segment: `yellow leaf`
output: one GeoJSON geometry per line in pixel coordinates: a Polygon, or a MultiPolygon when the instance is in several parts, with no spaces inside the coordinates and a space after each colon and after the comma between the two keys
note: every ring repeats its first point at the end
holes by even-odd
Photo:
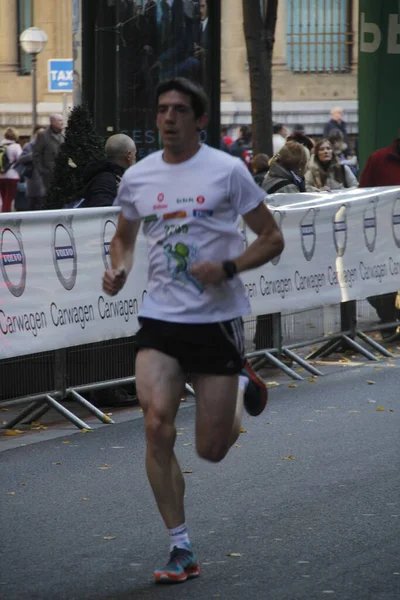
{"type": "Polygon", "coordinates": [[[308,382],[313,383],[317,381],[314,377],[311,377],[307,379],[308,382]]]}
{"type": "Polygon", "coordinates": [[[235,448],[238,448],[243,447],[241,445],[237,444],[234,445],[235,448]]]}
{"type": "Polygon", "coordinates": [[[60,465],[63,463],[59,462],[56,462],[51,464],[55,465],[60,465]]]}
{"type": "Polygon", "coordinates": [[[16,429],[8,429],[2,434],[5,436],[15,436],[23,434],[24,432],[20,430],[16,429]]]}
{"type": "Polygon", "coordinates": [[[103,470],[109,469],[111,468],[110,465],[106,464],[105,464],[102,466],[98,467],[98,469],[103,470]]]}
{"type": "Polygon", "coordinates": [[[290,388],[296,388],[299,386],[296,384],[292,383],[287,386],[290,388]]]}
{"type": "Polygon", "coordinates": [[[304,368],[303,368],[299,367],[301,368],[297,368],[294,370],[298,373],[300,373],[304,371],[304,368]]]}
{"type": "Polygon", "coordinates": [[[176,436],[177,434],[177,436],[181,436],[184,434],[181,432],[177,432],[176,436]]]}
{"type": "Polygon", "coordinates": [[[226,555],[229,557],[240,557],[243,555],[240,553],[231,552],[226,555]]]}
{"type": "Polygon", "coordinates": [[[382,367],[374,367],[374,370],[378,371],[382,370],[382,367]]]}
{"type": "Polygon", "coordinates": [[[192,446],[192,443],[185,443],[182,445],[187,446],[192,446]]]}
{"type": "Polygon", "coordinates": [[[369,385],[373,385],[376,383],[374,381],[368,380],[367,379],[367,384],[369,385]]]}
{"type": "Polygon", "coordinates": [[[14,491],[10,492],[8,492],[8,495],[16,495],[16,492],[14,491]]]}
{"type": "Polygon", "coordinates": [[[90,499],[86,497],[84,497],[80,499],[82,500],[80,501],[87,501],[90,499]]]}
{"type": "Polygon", "coordinates": [[[247,433],[247,430],[243,427],[240,428],[240,433],[247,433]]]}
{"type": "Polygon", "coordinates": [[[70,444],[70,441],[68,440],[64,441],[61,442],[64,444],[70,444]]]}
{"type": "Polygon", "coordinates": [[[47,426],[39,425],[35,427],[31,427],[32,430],[39,430],[39,431],[43,430],[47,430],[48,428],[47,426]]]}
{"type": "Polygon", "coordinates": [[[394,412],[394,409],[389,409],[389,412],[394,412]]]}
{"type": "Polygon", "coordinates": [[[381,412],[385,410],[384,407],[380,406],[379,405],[376,409],[376,410],[381,412]]]}
{"type": "Polygon", "coordinates": [[[358,410],[349,410],[348,413],[360,413],[360,411],[358,410]]]}
{"type": "Polygon", "coordinates": [[[290,455],[286,457],[282,457],[282,460],[294,460],[294,456],[292,455],[290,455]]]}
{"type": "Polygon", "coordinates": [[[182,470],[182,473],[185,474],[192,474],[193,472],[193,470],[182,470]]]}
{"type": "Polygon", "coordinates": [[[116,536],[104,536],[103,539],[109,541],[109,540],[113,540],[116,539],[116,536]]]}
{"type": "Polygon", "coordinates": [[[269,387],[275,387],[281,385],[278,382],[274,381],[269,381],[271,382],[266,382],[266,386],[269,387]]]}
{"type": "Polygon", "coordinates": [[[10,409],[6,408],[0,408],[0,412],[9,412],[10,409]]]}

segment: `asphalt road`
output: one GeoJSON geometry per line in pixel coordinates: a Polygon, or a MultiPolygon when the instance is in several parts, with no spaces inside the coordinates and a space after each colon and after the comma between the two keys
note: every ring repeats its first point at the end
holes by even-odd
{"type": "Polygon", "coordinates": [[[193,444],[194,407],[189,406],[179,412],[177,450],[187,482],[187,518],[193,543],[202,564],[202,577],[178,586],[155,586],[152,581],[153,566],[165,563],[168,551],[168,539],[148,486],[143,465],[144,442],[142,418],[104,427],[90,434],[75,434],[0,452],[0,598],[6,600],[112,600],[139,599],[309,600],[331,598],[342,600],[400,600],[400,484],[399,471],[400,429],[399,360],[376,367],[370,365],[329,374],[314,383],[305,381],[290,389],[287,383],[271,390],[268,408],[260,418],[244,420],[246,431],[221,465],[209,465],[196,457],[193,444]]]}

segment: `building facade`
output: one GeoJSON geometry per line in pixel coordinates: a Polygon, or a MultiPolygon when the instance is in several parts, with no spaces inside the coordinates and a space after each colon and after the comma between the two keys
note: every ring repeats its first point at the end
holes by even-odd
{"type": "MultiPolygon", "coordinates": [[[[303,123],[309,133],[318,134],[333,105],[343,105],[351,133],[357,133],[357,110],[358,16],[359,0],[279,0],[273,63],[274,120],[288,124],[303,123]]],[[[0,0],[0,126],[4,128],[9,125],[17,127],[23,135],[29,135],[31,128],[32,100],[32,81],[29,58],[20,50],[18,39],[22,30],[33,25],[42,28],[49,36],[45,50],[37,57],[39,123],[46,123],[50,112],[63,112],[63,103],[72,106],[72,93],[65,96],[48,92],[48,59],[72,58],[73,0],[0,0]]],[[[242,0],[221,0],[222,24],[221,121],[232,126],[251,122],[249,78],[243,29],[242,0]]],[[[131,4],[131,10],[146,6],[149,0],[120,0],[123,6],[131,4]]],[[[201,1],[166,0],[172,10],[182,3],[187,11],[187,4],[201,5],[201,1]]],[[[112,36],[103,22],[104,35],[113,44],[112,36]]],[[[116,0],[107,0],[106,4],[110,9],[116,0]]]]}
{"type": "Polygon", "coordinates": [[[37,71],[38,123],[48,124],[49,114],[61,111],[72,104],[72,94],[48,93],[48,59],[72,59],[72,0],[0,0],[0,128],[4,129],[8,126],[15,126],[22,136],[29,136],[32,128],[32,78],[30,58],[21,49],[19,43],[19,35],[25,29],[32,26],[38,27],[46,32],[48,39],[46,47],[37,60],[37,71]]]}
{"type": "MultiPolygon", "coordinates": [[[[310,134],[320,134],[322,124],[328,119],[330,110],[335,104],[343,106],[351,133],[357,133],[358,23],[359,0],[279,0],[273,60],[273,108],[274,120],[290,125],[302,122],[310,134]]],[[[222,0],[222,122],[226,125],[251,123],[250,91],[243,26],[242,0],[222,0]]]]}

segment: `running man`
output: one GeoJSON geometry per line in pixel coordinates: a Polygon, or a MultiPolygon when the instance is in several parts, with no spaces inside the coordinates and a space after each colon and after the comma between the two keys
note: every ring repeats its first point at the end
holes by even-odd
{"type": "Polygon", "coordinates": [[[156,582],[181,582],[200,574],[199,564],[193,552],[185,521],[184,498],[185,482],[174,452],[176,435],[175,420],[188,374],[195,390],[196,404],[196,448],[200,457],[212,462],[221,461],[240,434],[243,403],[249,414],[256,416],[262,412],[267,402],[266,387],[245,361],[242,316],[252,313],[239,273],[262,265],[281,253],[284,246],[283,237],[265,203],[265,192],[257,186],[241,160],[200,143],[199,134],[206,127],[208,100],[202,87],[182,77],[160,83],[157,92],[157,123],[164,149],[145,158],[125,172],[120,185],[116,203],[122,210],[110,250],[112,269],[104,272],[103,289],[108,295],[115,295],[121,290],[132,267],[135,243],[141,222],[148,241],[149,269],[148,287],[139,318],[141,327],[137,333],[136,382],[138,398],[143,409],[147,444],[146,469],[157,504],[170,536],[170,557],[167,565],[154,571],[156,582]],[[237,225],[239,215],[258,237],[246,250],[237,225]]]}

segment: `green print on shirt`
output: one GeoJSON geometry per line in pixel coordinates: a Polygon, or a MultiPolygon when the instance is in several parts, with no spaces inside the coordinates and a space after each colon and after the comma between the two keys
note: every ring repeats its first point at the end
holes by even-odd
{"type": "Polygon", "coordinates": [[[196,262],[198,255],[198,248],[193,244],[189,246],[179,241],[174,247],[170,243],[164,244],[163,248],[168,261],[168,270],[171,276],[171,279],[180,283],[185,286],[190,283],[192,285],[198,290],[201,295],[204,291],[204,286],[193,277],[190,273],[190,269],[193,263],[196,262]]]}

